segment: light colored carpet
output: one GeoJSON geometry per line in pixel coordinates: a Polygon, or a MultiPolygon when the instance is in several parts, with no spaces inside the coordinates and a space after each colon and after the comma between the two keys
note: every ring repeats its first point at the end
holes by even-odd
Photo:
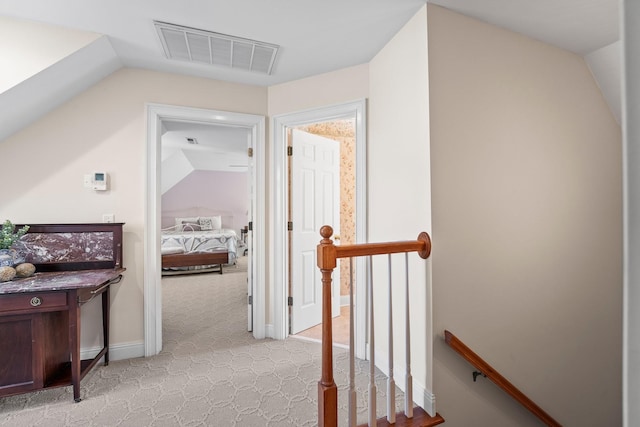
{"type": "MultiPolygon", "coordinates": [[[[0,425],[7,426],[312,426],[317,424],[317,383],[320,377],[320,344],[291,338],[284,340],[255,340],[247,330],[246,283],[246,258],[241,257],[238,267],[226,267],[223,274],[212,273],[162,278],[164,349],[158,356],[110,362],[108,367],[98,366],[81,382],[81,402],[73,403],[71,386],[14,396],[0,399],[0,425]]],[[[348,358],[347,350],[334,348],[335,378],[339,388],[340,425],[346,425],[348,358]]],[[[366,420],[368,362],[356,361],[359,422],[366,420]]],[[[379,372],[376,378],[379,393],[377,397],[378,414],[385,407],[384,378],[379,372]]],[[[402,406],[402,394],[398,391],[398,407],[402,406]]]]}

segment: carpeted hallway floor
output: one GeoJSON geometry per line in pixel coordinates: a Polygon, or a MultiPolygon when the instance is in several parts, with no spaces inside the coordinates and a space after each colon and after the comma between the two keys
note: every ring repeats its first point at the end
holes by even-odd
{"type": "MultiPolygon", "coordinates": [[[[81,386],[82,402],[73,403],[71,386],[8,397],[0,399],[0,426],[223,426],[312,426],[317,424],[317,382],[320,376],[320,344],[291,338],[286,340],[255,340],[246,329],[246,258],[241,258],[238,267],[227,267],[222,275],[214,273],[167,277],[162,279],[164,349],[158,356],[110,362],[108,367],[98,366],[83,379],[81,386]]],[[[348,358],[346,350],[334,348],[335,376],[339,387],[340,425],[346,425],[348,358]]],[[[368,365],[365,361],[356,361],[359,421],[366,420],[367,379],[368,365]]],[[[385,408],[384,378],[380,373],[376,380],[378,384],[378,408],[385,408]]],[[[402,394],[398,392],[398,406],[402,405],[402,394]]]]}

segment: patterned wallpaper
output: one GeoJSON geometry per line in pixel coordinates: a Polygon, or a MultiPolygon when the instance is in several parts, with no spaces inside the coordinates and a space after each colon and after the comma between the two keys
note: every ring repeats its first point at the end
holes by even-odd
{"type": "MultiPolygon", "coordinates": [[[[298,127],[298,129],[314,134],[336,140],[340,142],[340,148],[341,162],[340,166],[341,174],[340,183],[341,187],[340,238],[341,244],[351,244],[355,243],[355,173],[355,125],[354,120],[340,120],[307,125],[298,127]]],[[[349,259],[339,260],[340,264],[341,290],[341,295],[349,295],[349,259]]]]}

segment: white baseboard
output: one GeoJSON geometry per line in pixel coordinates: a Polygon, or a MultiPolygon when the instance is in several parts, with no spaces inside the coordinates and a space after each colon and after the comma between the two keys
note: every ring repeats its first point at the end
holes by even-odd
{"type": "MultiPolygon", "coordinates": [[[[133,358],[144,357],[144,342],[133,342],[131,343],[127,343],[111,345],[109,348],[109,359],[112,361],[129,359],[133,358]]],[[[93,347],[91,348],[81,348],[80,355],[82,360],[93,358],[102,350],[102,347],[93,347]]]]}
{"type": "MultiPolygon", "coordinates": [[[[422,399],[423,405],[420,406],[432,417],[436,415],[436,398],[434,394],[422,387],[422,399]]],[[[416,386],[414,380],[414,388],[416,386]]]]}

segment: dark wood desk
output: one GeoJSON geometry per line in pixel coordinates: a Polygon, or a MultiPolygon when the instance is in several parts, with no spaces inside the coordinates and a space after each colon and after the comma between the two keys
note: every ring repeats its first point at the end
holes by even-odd
{"type": "Polygon", "coordinates": [[[96,364],[103,356],[105,366],[109,361],[109,323],[110,289],[111,284],[119,282],[124,269],[108,270],[89,270],[38,274],[33,277],[0,284],[0,340],[2,347],[0,354],[0,397],[42,389],[72,385],[75,402],[80,401],[80,381],[96,364]],[[80,359],[81,306],[99,295],[102,299],[102,314],[103,348],[94,358],[86,360],[80,359]]]}
{"type": "Polygon", "coordinates": [[[75,224],[71,225],[35,225],[29,231],[36,233],[27,238],[26,249],[30,243],[37,245],[48,241],[52,247],[44,255],[46,262],[28,256],[28,261],[35,264],[38,272],[32,277],[0,283],[0,397],[38,390],[72,385],[75,402],[80,402],[80,380],[104,357],[105,366],[109,361],[109,333],[110,287],[121,280],[124,269],[121,264],[122,254],[122,224],[113,224],[105,228],[105,224],[75,224]],[[95,357],[85,360],[80,358],[81,306],[100,295],[102,305],[102,325],[103,347],[95,357]],[[57,260],[55,254],[65,244],[63,260],[57,260]],[[99,255],[93,256],[83,246],[95,248],[99,255]],[[75,257],[68,257],[76,248],[79,255],[75,257]],[[114,248],[109,256],[109,248],[114,248]],[[93,269],[81,269],[88,266],[93,269]]]}

